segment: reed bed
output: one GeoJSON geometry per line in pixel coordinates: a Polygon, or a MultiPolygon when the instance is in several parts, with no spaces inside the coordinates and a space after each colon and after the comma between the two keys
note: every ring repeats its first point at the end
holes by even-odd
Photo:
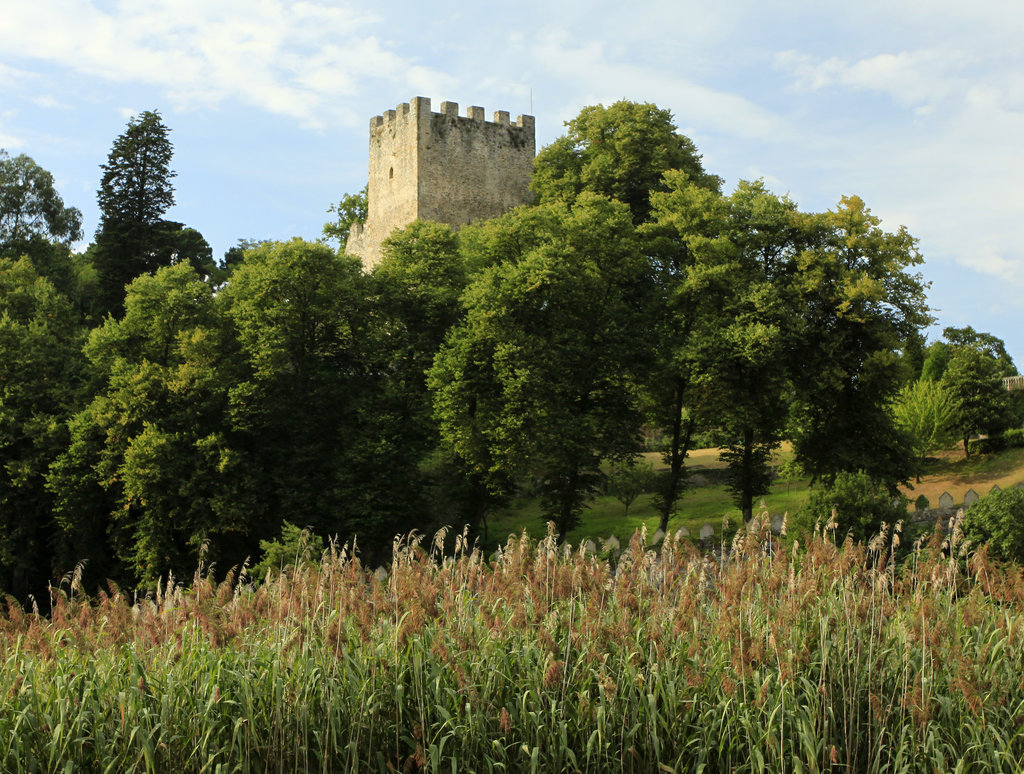
{"type": "Polygon", "coordinates": [[[614,561],[545,540],[514,537],[490,559],[457,538],[454,555],[445,556],[443,533],[429,545],[416,536],[397,541],[389,573],[368,571],[350,551],[331,547],[320,561],[258,584],[237,576],[218,583],[202,568],[187,586],[170,580],[143,599],[116,589],[87,600],[73,577],[52,592],[51,609],[40,615],[11,604],[0,624],[0,770],[7,772],[368,772],[862,772],[1019,771],[1024,769],[1024,585],[1019,568],[994,565],[983,550],[970,554],[952,529],[948,540],[914,546],[897,567],[898,529],[862,546],[817,533],[805,546],[777,544],[768,531],[744,534],[710,555],[669,539],[654,552],[640,533],[614,561]]]}

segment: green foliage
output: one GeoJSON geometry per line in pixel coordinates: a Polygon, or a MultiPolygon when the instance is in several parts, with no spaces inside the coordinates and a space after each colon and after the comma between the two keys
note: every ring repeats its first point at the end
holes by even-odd
{"type": "Polygon", "coordinates": [[[537,156],[532,184],[542,203],[559,200],[571,201],[585,190],[613,198],[628,205],[635,223],[642,223],[649,218],[651,193],[665,189],[661,178],[668,170],[681,170],[698,186],[717,191],[722,183],[721,179],[704,171],[699,154],[690,139],[678,133],[670,112],[649,103],[638,103],[622,100],[607,107],[599,105],[584,108],[575,119],[567,122],[567,134],[542,150],[537,156]]]}
{"type": "Polygon", "coordinates": [[[797,524],[809,533],[816,523],[824,526],[834,519],[838,537],[850,534],[856,541],[866,541],[880,531],[883,523],[891,526],[907,517],[906,504],[903,498],[894,498],[882,483],[862,471],[851,473],[845,471],[838,474],[830,485],[820,485],[812,490],[808,504],[797,516],[797,524]]]}
{"type": "Polygon", "coordinates": [[[953,399],[942,382],[922,378],[904,387],[897,396],[893,406],[893,412],[897,425],[911,440],[913,451],[917,458],[922,461],[932,451],[948,448],[956,441],[955,406],[953,399]]]}
{"type": "Polygon", "coordinates": [[[76,207],[66,207],[54,187],[52,174],[37,165],[28,155],[22,154],[12,158],[0,148],[0,256],[15,257],[23,251],[17,247],[36,238],[66,245],[82,238],[82,215],[76,207]]]}
{"type": "MultiPolygon", "coordinates": [[[[637,356],[639,293],[645,270],[626,207],[597,196],[583,195],[572,208],[556,203],[522,215],[543,227],[534,233],[534,245],[524,252],[516,251],[483,272],[465,293],[466,317],[449,335],[432,368],[429,382],[444,445],[480,475],[535,476],[542,481],[546,514],[555,521],[562,536],[575,525],[595,483],[600,460],[633,454],[640,420],[632,378],[637,356]]],[[[497,223],[514,225],[520,214],[515,212],[497,223]]]]}
{"type": "Polygon", "coordinates": [[[968,508],[965,515],[963,526],[965,536],[977,547],[986,542],[996,555],[1006,560],[1024,564],[1024,489],[1015,488],[991,493],[980,499],[968,508]]]}
{"type": "Polygon", "coordinates": [[[127,130],[115,140],[107,161],[98,194],[101,222],[88,256],[96,270],[98,286],[95,313],[98,317],[108,313],[121,314],[126,286],[136,277],[156,272],[159,268],[187,262],[212,286],[218,286],[226,276],[213,260],[211,248],[199,232],[180,223],[162,220],[162,216],[175,203],[171,180],[176,174],[168,168],[174,151],[166,128],[157,112],[147,111],[129,121],[127,130]]]}
{"type": "Polygon", "coordinates": [[[98,583],[110,576],[131,582],[149,581],[171,571],[179,577],[194,568],[201,544],[211,539],[213,557],[236,559],[229,546],[248,530],[235,485],[244,478],[232,463],[225,424],[228,389],[236,377],[226,356],[230,350],[209,286],[185,263],[136,279],[128,289],[123,319],[110,318],[91,334],[85,349],[96,385],[93,400],[71,421],[71,443],[50,468],[47,485],[54,496],[56,517],[72,553],[65,561],[89,560],[90,579],[98,583]]]}
{"type": "Polygon", "coordinates": [[[1000,435],[996,435],[984,438],[973,439],[968,442],[968,448],[969,454],[993,454],[1007,449],[1024,447],[1024,429],[1014,429],[1006,431],[1000,435]]]}
{"type": "Polygon", "coordinates": [[[1001,339],[989,333],[976,332],[972,327],[968,326],[963,328],[947,327],[943,329],[943,336],[953,349],[964,348],[973,349],[982,353],[985,357],[996,361],[998,365],[997,373],[1000,377],[1017,375],[1017,370],[1001,339]]]}
{"type": "Polygon", "coordinates": [[[114,223],[126,223],[149,225],[156,224],[174,203],[174,195],[171,180],[176,174],[169,167],[173,152],[173,146],[169,139],[169,129],[164,125],[158,112],[146,111],[130,120],[126,129],[113,143],[107,162],[101,166],[103,174],[98,195],[98,202],[102,216],[101,230],[114,223]]]}
{"type": "Polygon", "coordinates": [[[336,219],[325,224],[322,231],[324,238],[330,242],[337,242],[340,248],[344,251],[352,225],[356,223],[365,223],[368,209],[368,185],[364,187],[358,194],[344,194],[338,204],[329,206],[328,213],[336,214],[336,219]]]}
{"type": "Polygon", "coordinates": [[[925,351],[925,359],[922,368],[921,378],[926,380],[933,381],[938,381],[942,379],[948,366],[951,350],[950,346],[945,342],[937,341],[930,344],[925,351]]]}
{"type": "Polygon", "coordinates": [[[262,579],[270,575],[283,572],[287,569],[318,562],[324,553],[325,547],[323,539],[308,529],[301,528],[285,520],[282,524],[279,538],[274,540],[261,540],[259,544],[263,559],[253,567],[252,574],[258,579],[262,579]]]}
{"type": "Polygon", "coordinates": [[[1007,428],[1011,420],[1009,395],[1000,378],[1000,365],[996,359],[977,348],[968,346],[957,346],[952,352],[948,367],[943,378],[943,385],[954,401],[954,424],[962,439],[965,456],[970,456],[969,438],[973,433],[995,435],[1007,428]]]}
{"type": "Polygon", "coordinates": [[[837,209],[811,217],[806,225],[815,241],[799,255],[794,287],[797,297],[795,308],[801,319],[800,345],[791,351],[796,399],[788,428],[799,460],[814,478],[829,480],[839,472],[862,470],[891,486],[909,480],[915,465],[909,437],[897,428],[888,406],[905,379],[897,349],[913,334],[930,322],[921,276],[909,270],[922,261],[914,238],[903,228],[893,234],[882,230],[877,219],[858,197],[843,197],[837,209]]]}
{"type": "Polygon", "coordinates": [[[654,468],[650,463],[633,460],[612,461],[605,476],[604,489],[605,493],[611,495],[625,506],[625,516],[628,517],[630,507],[640,495],[649,492],[657,479],[654,468]]]}
{"type": "Polygon", "coordinates": [[[418,523],[421,510],[421,483],[413,450],[419,428],[408,420],[411,407],[389,391],[388,332],[374,317],[369,282],[357,258],[337,253],[326,245],[295,241],[263,244],[248,254],[221,295],[239,347],[243,373],[229,390],[230,419],[250,481],[246,488],[251,516],[273,532],[283,516],[313,528],[319,535],[359,536],[360,545],[368,557],[390,545],[393,535],[418,523]]]}
{"type": "Polygon", "coordinates": [[[0,259],[0,588],[23,599],[27,593],[41,594],[55,569],[54,550],[61,545],[55,534],[52,499],[45,489],[46,470],[68,442],[65,420],[75,411],[83,366],[81,348],[84,332],[68,299],[59,294],[48,280],[39,276],[29,260],[0,259]]]}

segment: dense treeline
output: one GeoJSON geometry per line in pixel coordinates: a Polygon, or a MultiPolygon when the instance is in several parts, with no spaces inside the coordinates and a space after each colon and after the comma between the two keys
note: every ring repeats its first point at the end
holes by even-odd
{"type": "Polygon", "coordinates": [[[199,232],[163,218],[173,201],[169,132],[156,112],[135,117],[113,145],[98,191],[102,217],[92,245],[81,254],[68,247],[81,236],[81,215],[61,202],[49,175],[24,156],[0,155],[0,589],[23,599],[83,562],[87,589],[110,579],[129,585],[191,575],[202,547],[222,570],[259,556],[261,542],[280,536],[285,521],[356,542],[366,560],[387,556],[394,533],[450,522],[485,530],[487,513],[527,481],[562,535],[579,522],[606,460],[627,466],[636,457],[642,427],[663,438],[667,470],[658,487],[664,527],[686,491],[686,455],[699,436],[722,445],[731,487],[746,519],[770,483],[770,455],[783,439],[791,439],[800,465],[825,486],[842,474],[861,471],[883,490],[908,481],[930,447],[1015,421],[994,376],[1016,371],[997,338],[968,329],[947,329],[946,340],[926,347],[920,331],[930,322],[915,241],[905,230],[886,232],[860,199],[848,196],[825,213],[807,213],[758,182],[742,182],[727,195],[665,110],[622,102],[585,109],[536,160],[536,204],[454,233],[445,225],[418,222],[392,235],[372,272],[343,250],[349,226],[367,212],[361,195],[344,197],[324,234],[342,243],[242,242],[218,264],[199,232]],[[907,390],[919,378],[939,384],[946,410],[912,413],[926,399],[907,390]]]}

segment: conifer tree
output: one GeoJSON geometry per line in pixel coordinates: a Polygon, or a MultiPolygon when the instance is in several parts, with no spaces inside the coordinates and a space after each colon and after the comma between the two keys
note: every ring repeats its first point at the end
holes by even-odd
{"type": "Polygon", "coordinates": [[[131,119],[125,132],[115,140],[106,164],[100,165],[104,173],[98,193],[98,203],[102,212],[101,231],[116,223],[153,224],[159,221],[174,202],[174,190],[170,180],[177,174],[169,166],[174,151],[169,138],[169,129],[164,125],[158,112],[147,111],[131,119]]]}
{"type": "Polygon", "coordinates": [[[99,313],[122,313],[126,285],[139,276],[153,273],[161,267],[188,261],[209,281],[216,283],[217,272],[209,246],[199,233],[178,223],[164,220],[163,216],[174,203],[174,190],[170,180],[176,175],[170,168],[173,149],[167,129],[157,111],[147,111],[130,120],[124,133],[115,140],[106,164],[102,165],[103,175],[98,193],[101,222],[90,254],[99,278],[99,313]]]}

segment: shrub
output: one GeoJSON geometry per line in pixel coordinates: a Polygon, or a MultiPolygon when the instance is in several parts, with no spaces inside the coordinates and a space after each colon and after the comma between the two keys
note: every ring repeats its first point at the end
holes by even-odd
{"type": "Polygon", "coordinates": [[[968,442],[968,449],[969,455],[974,454],[989,454],[1003,451],[1006,447],[1006,442],[1003,436],[992,436],[992,437],[973,439],[968,442]]]}
{"type": "Polygon", "coordinates": [[[1006,431],[1003,435],[1003,438],[1007,448],[1019,448],[1024,447],[1024,428],[1017,428],[1006,431]]]}
{"type": "Polygon", "coordinates": [[[278,573],[289,567],[294,567],[311,562],[319,561],[325,548],[323,539],[308,529],[303,529],[285,520],[282,525],[280,539],[272,541],[260,541],[260,548],[263,553],[263,560],[253,568],[253,576],[262,579],[269,573],[278,573]]]}
{"type": "Polygon", "coordinates": [[[633,460],[628,462],[612,462],[605,480],[605,492],[620,501],[625,507],[625,515],[628,516],[630,506],[640,495],[650,492],[657,479],[653,465],[646,462],[633,460]]]}
{"type": "Polygon", "coordinates": [[[1024,562],[1024,489],[1013,489],[993,493],[975,503],[966,511],[964,521],[964,531],[967,538],[976,544],[988,543],[992,552],[1004,559],[1024,562]]]}
{"type": "Polygon", "coordinates": [[[1011,448],[1019,448],[1024,447],[1024,429],[1010,429],[1000,435],[977,439],[969,441],[968,447],[971,454],[979,453],[984,454],[994,453],[1011,448]]]}
{"type": "Polygon", "coordinates": [[[928,510],[930,507],[930,502],[926,495],[922,493],[915,500],[915,510],[919,512],[928,510]]]}
{"type": "Polygon", "coordinates": [[[798,515],[797,524],[807,530],[816,523],[827,524],[835,509],[838,541],[850,532],[855,540],[865,541],[871,538],[885,522],[891,525],[907,516],[905,497],[894,498],[879,481],[860,471],[855,473],[843,472],[838,474],[831,485],[817,487],[813,489],[807,505],[798,515]]]}

